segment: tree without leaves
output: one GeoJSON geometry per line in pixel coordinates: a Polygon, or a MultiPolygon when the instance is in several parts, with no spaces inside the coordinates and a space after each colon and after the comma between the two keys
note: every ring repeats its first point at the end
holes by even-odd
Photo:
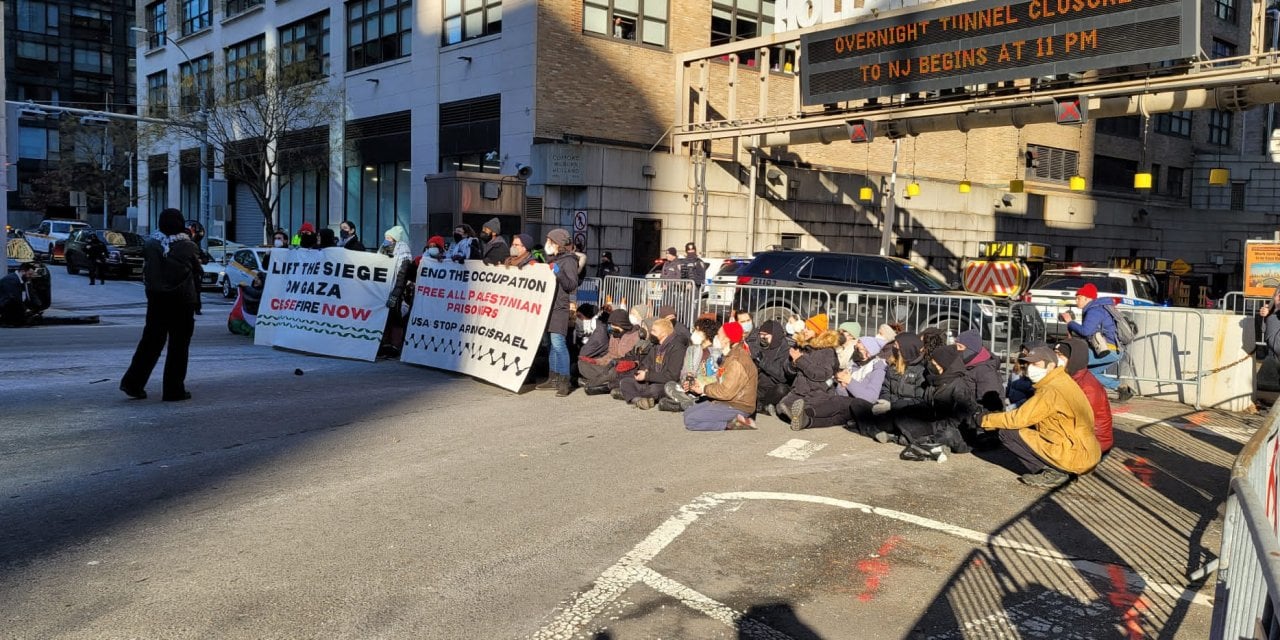
{"type": "Polygon", "coordinates": [[[68,193],[74,191],[86,191],[87,210],[91,220],[97,221],[102,210],[104,193],[110,215],[122,214],[133,203],[127,181],[130,177],[130,156],[136,136],[136,126],[131,122],[112,120],[101,122],[88,122],[75,116],[65,116],[59,122],[60,153],[57,160],[49,161],[46,170],[31,179],[32,192],[24,196],[24,201],[33,208],[44,210],[69,204],[68,193]]]}
{"type": "MultiPolygon", "coordinates": [[[[204,86],[208,143],[215,165],[229,181],[247,185],[269,222],[268,232],[279,223],[280,196],[297,173],[313,170],[325,173],[329,167],[330,152],[327,133],[322,148],[290,149],[290,141],[305,137],[305,132],[327,131],[328,126],[342,115],[344,106],[343,92],[322,74],[313,60],[308,60],[268,73],[259,65],[266,60],[274,60],[274,53],[268,50],[262,59],[211,70],[209,78],[223,78],[222,91],[213,92],[211,86],[204,86]],[[233,76],[240,79],[234,84],[226,83],[233,76]]],[[[144,126],[146,147],[156,148],[176,137],[182,147],[199,146],[202,133],[197,125],[199,106],[197,82],[192,76],[178,76],[180,114],[172,124],[151,124],[144,126]]],[[[193,166],[198,167],[198,154],[192,154],[193,166]]],[[[162,115],[153,110],[149,115],[162,115]]]]}

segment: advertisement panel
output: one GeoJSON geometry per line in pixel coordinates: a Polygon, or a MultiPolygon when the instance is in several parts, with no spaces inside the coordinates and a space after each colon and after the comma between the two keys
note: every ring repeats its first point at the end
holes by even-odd
{"type": "Polygon", "coordinates": [[[1249,240],[1245,245],[1244,268],[1244,297],[1271,297],[1280,283],[1280,242],[1249,240]]]}

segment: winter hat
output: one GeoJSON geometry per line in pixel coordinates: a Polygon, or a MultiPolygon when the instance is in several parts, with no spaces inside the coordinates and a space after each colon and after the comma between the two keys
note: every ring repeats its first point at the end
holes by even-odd
{"type": "Polygon", "coordinates": [[[526,251],[531,251],[534,246],[534,242],[533,237],[528,234],[522,233],[516,235],[515,238],[518,238],[526,251]]]}
{"type": "Polygon", "coordinates": [[[847,333],[852,336],[859,337],[862,331],[860,323],[855,321],[847,321],[838,325],[838,330],[847,333]]]}
{"type": "Polygon", "coordinates": [[[621,328],[625,331],[630,330],[633,326],[630,320],[628,312],[622,309],[616,309],[611,311],[608,318],[608,324],[617,326],[621,328]]]}
{"type": "Polygon", "coordinates": [[[434,235],[428,239],[427,246],[436,246],[442,249],[444,248],[445,244],[444,238],[438,235],[434,235]]]}
{"type": "Polygon", "coordinates": [[[975,329],[971,329],[960,333],[957,337],[956,341],[964,346],[965,350],[963,356],[966,363],[976,357],[983,347],[979,331],[975,329]]]}
{"type": "Polygon", "coordinates": [[[677,249],[674,247],[670,247],[666,249],[666,254],[674,256],[678,255],[677,249]]]}
{"type": "Polygon", "coordinates": [[[1079,288],[1076,293],[1077,296],[1083,296],[1092,300],[1097,299],[1098,295],[1097,287],[1092,283],[1087,283],[1079,288]]]}
{"type": "Polygon", "coordinates": [[[743,328],[738,322],[730,322],[722,325],[721,329],[729,340],[731,344],[736,344],[742,341],[743,337],[743,328]]]}
{"type": "Polygon", "coordinates": [[[547,233],[546,238],[559,247],[564,247],[570,244],[571,240],[570,234],[566,230],[559,228],[551,230],[547,233]]]}
{"type": "Polygon", "coordinates": [[[911,333],[901,333],[896,337],[895,342],[899,345],[899,350],[905,362],[910,365],[918,364],[923,359],[923,345],[922,341],[918,335],[911,333]]]}
{"type": "MultiPolygon", "coordinates": [[[[406,232],[402,226],[397,225],[388,229],[383,233],[384,237],[390,237],[398,243],[408,243],[408,237],[406,232]]],[[[307,225],[303,224],[305,228],[307,225]]]]}
{"type": "Polygon", "coordinates": [[[877,337],[861,337],[857,340],[864,346],[871,357],[877,356],[883,348],[883,343],[877,337]]]}
{"type": "Polygon", "coordinates": [[[501,235],[501,225],[499,220],[497,217],[493,217],[484,224],[484,228],[488,229],[495,235],[501,235]]]}
{"type": "Polygon", "coordinates": [[[1055,352],[1047,346],[1037,346],[1031,349],[1028,354],[1019,358],[1020,362],[1030,363],[1039,362],[1049,363],[1051,362],[1056,364],[1057,360],[1055,352]]]}
{"type": "Polygon", "coordinates": [[[301,234],[314,234],[315,230],[314,226],[308,222],[304,222],[300,227],[298,233],[301,234]]]}
{"type": "Polygon", "coordinates": [[[158,229],[166,235],[176,235],[184,232],[185,219],[179,210],[170,208],[162,211],[158,219],[158,229]]]}
{"type": "Polygon", "coordinates": [[[882,324],[878,327],[877,336],[881,338],[886,342],[893,341],[896,337],[896,332],[889,324],[882,324]]]}
{"type": "Polygon", "coordinates": [[[817,314],[806,320],[805,325],[806,328],[818,333],[828,330],[828,318],[826,314],[817,314]]]}
{"type": "Polygon", "coordinates": [[[670,305],[663,305],[658,307],[656,315],[660,318],[663,318],[669,316],[676,316],[678,315],[674,307],[670,305]]]}

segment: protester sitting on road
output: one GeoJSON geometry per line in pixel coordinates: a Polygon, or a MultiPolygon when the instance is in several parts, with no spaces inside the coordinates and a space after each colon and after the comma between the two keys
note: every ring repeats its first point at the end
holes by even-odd
{"type": "Polygon", "coordinates": [[[881,340],[882,344],[887,344],[895,340],[898,330],[893,325],[887,324],[881,324],[878,328],[876,336],[881,340]]]}
{"type": "Polygon", "coordinates": [[[1020,359],[1027,364],[1027,375],[1035,385],[1035,394],[1016,410],[982,416],[981,425],[983,429],[999,429],[999,439],[1022,463],[1029,472],[1018,478],[1025,484],[1040,487],[1055,487],[1067,483],[1073,476],[1091,472],[1100,460],[1100,447],[1093,428],[1093,411],[1086,396],[1064,369],[1057,367],[1057,356],[1050,348],[1041,346],[1032,349],[1020,359]]]}
{"type": "Polygon", "coordinates": [[[851,361],[852,368],[842,368],[835,375],[835,394],[805,401],[804,410],[792,413],[791,429],[798,430],[813,427],[823,427],[841,425],[871,416],[871,407],[879,398],[885,377],[887,362],[879,356],[883,349],[880,339],[876,337],[863,337],[855,340],[855,354],[851,361]]]}
{"type": "Polygon", "coordinates": [[[568,396],[572,391],[571,366],[566,338],[570,329],[571,317],[571,302],[574,298],[579,284],[577,260],[571,238],[567,230],[556,227],[547,233],[544,245],[549,267],[556,279],[556,288],[548,321],[547,332],[549,343],[549,357],[550,375],[547,381],[534,387],[538,389],[555,389],[558,397],[568,396]]]}
{"type": "Polygon", "coordinates": [[[12,327],[25,326],[36,323],[40,316],[41,301],[30,286],[38,268],[35,262],[21,263],[18,270],[0,277],[0,325],[12,327]]]}
{"type": "MultiPolygon", "coordinates": [[[[1020,360],[1012,363],[1010,379],[1006,387],[1006,397],[1008,401],[1008,409],[1016,408],[1035,393],[1032,381],[1025,374],[1025,366],[1020,360]]],[[[1026,355],[1031,349],[1037,346],[1048,346],[1042,341],[1030,341],[1020,345],[1019,358],[1026,355]]]]}
{"type": "Polygon", "coordinates": [[[501,235],[501,225],[498,217],[493,217],[486,222],[480,232],[479,240],[484,243],[481,249],[482,260],[485,264],[492,265],[502,264],[510,255],[509,245],[501,235]]]}
{"type": "Polygon", "coordinates": [[[926,403],[919,410],[897,413],[894,417],[896,427],[909,444],[909,449],[901,456],[905,459],[923,459],[931,457],[926,451],[940,447],[939,452],[965,453],[971,449],[966,437],[973,438],[977,429],[973,415],[981,409],[976,400],[973,381],[968,377],[961,353],[952,344],[935,349],[930,355],[929,366],[934,374],[926,391],[926,403]]]}
{"type": "Polygon", "coordinates": [[[750,352],[758,370],[757,413],[776,414],[776,407],[791,391],[791,385],[796,375],[796,370],[789,352],[788,341],[782,324],[775,320],[768,320],[760,328],[758,334],[759,348],[750,352]]]}
{"type": "Polygon", "coordinates": [[[1122,354],[1114,320],[1107,308],[1115,303],[1112,298],[1098,298],[1098,288],[1092,283],[1087,283],[1077,290],[1076,306],[1081,309],[1081,322],[1076,322],[1074,313],[1069,310],[1060,313],[1060,319],[1067,324],[1067,328],[1070,335],[1082,338],[1091,346],[1088,354],[1088,367],[1090,371],[1104,387],[1118,393],[1121,402],[1127,401],[1132,395],[1131,389],[1126,385],[1122,386],[1119,378],[1105,374],[1106,370],[1121,360],[1122,354]],[[1100,338],[1095,338],[1095,334],[1101,334],[1100,338]]]}
{"type": "Polygon", "coordinates": [[[1114,445],[1112,410],[1105,389],[1087,369],[1087,344],[1081,338],[1070,338],[1055,345],[1054,349],[1058,357],[1058,366],[1063,367],[1081,389],[1093,410],[1094,433],[1098,441],[1101,455],[1106,456],[1114,445]]]}
{"type": "Polygon", "coordinates": [[[711,401],[698,403],[687,407],[684,413],[685,429],[701,431],[738,430],[756,428],[751,416],[756,404],[757,371],[742,342],[744,335],[741,325],[732,321],[722,326],[716,335],[717,346],[725,354],[715,382],[706,384],[696,379],[686,384],[688,392],[705,397],[711,401]]]}
{"type": "Polygon", "coordinates": [[[639,330],[630,320],[627,312],[621,309],[614,309],[608,318],[609,338],[609,345],[605,355],[597,357],[579,357],[578,365],[581,377],[579,383],[588,395],[595,395],[609,393],[613,384],[618,381],[618,367],[620,362],[632,353],[640,338],[639,330]]]}
{"type": "Polygon", "coordinates": [[[323,249],[337,246],[337,240],[336,235],[333,230],[327,227],[324,227],[319,230],[317,234],[318,241],[316,247],[318,249],[323,249]]]}
{"type": "Polygon", "coordinates": [[[700,380],[704,385],[714,382],[722,355],[715,343],[714,338],[721,325],[712,315],[697,318],[683,360],[679,380],[667,383],[665,390],[666,396],[658,401],[659,409],[663,411],[682,411],[698,400],[684,391],[684,385],[696,379],[700,380]]]}
{"type": "Polygon", "coordinates": [[[927,385],[925,372],[926,364],[922,341],[917,334],[906,332],[897,333],[893,346],[884,354],[887,365],[879,399],[872,406],[872,418],[856,418],[855,430],[882,443],[892,442],[902,444],[907,443],[896,426],[895,416],[911,415],[926,405],[927,385]]]}
{"type": "Polygon", "coordinates": [[[609,311],[598,312],[592,304],[582,304],[576,310],[575,329],[579,344],[578,355],[597,359],[607,353],[609,342],[608,317],[609,311]]]}
{"type": "Polygon", "coordinates": [[[839,364],[834,348],[839,344],[838,332],[825,330],[808,340],[797,340],[797,344],[791,348],[789,353],[796,371],[791,390],[776,406],[776,416],[785,422],[791,423],[793,429],[798,428],[793,417],[804,408],[805,401],[823,398],[833,394],[832,383],[839,364]]]}
{"type": "Polygon", "coordinates": [[[445,257],[459,264],[466,260],[480,259],[481,254],[479,241],[475,236],[474,230],[466,223],[456,226],[453,235],[453,244],[448,250],[445,257]]]}
{"type": "Polygon", "coordinates": [[[276,248],[285,248],[289,246],[290,242],[288,233],[281,229],[277,229],[272,235],[272,246],[276,248]]]}
{"type": "Polygon", "coordinates": [[[622,399],[640,409],[652,409],[658,400],[664,397],[666,384],[680,380],[683,357],[689,346],[688,340],[675,333],[672,323],[664,318],[658,318],[653,323],[651,336],[658,341],[646,354],[636,370],[635,375],[621,379],[619,389],[622,399]]]}
{"type": "Polygon", "coordinates": [[[532,235],[524,234],[518,234],[513,237],[509,250],[509,256],[501,262],[504,266],[522,268],[526,265],[535,262],[532,255],[527,248],[533,245],[532,235]]]}
{"type": "Polygon", "coordinates": [[[666,319],[672,323],[674,332],[681,337],[686,343],[690,341],[691,336],[691,332],[689,328],[679,321],[677,312],[674,306],[668,305],[662,305],[657,308],[656,314],[656,318],[666,319]]]}
{"type": "Polygon", "coordinates": [[[316,248],[318,240],[315,228],[310,222],[304,222],[300,227],[298,233],[298,239],[297,246],[300,248],[309,249],[316,248]]]}
{"type": "Polygon", "coordinates": [[[861,335],[861,323],[854,321],[847,321],[839,325],[837,329],[840,335],[841,341],[840,346],[836,349],[839,365],[841,369],[846,369],[850,367],[853,357],[856,352],[858,339],[861,335]]]}
{"type": "Polygon", "coordinates": [[[961,354],[965,364],[967,373],[973,382],[979,403],[989,411],[1001,411],[1005,409],[1004,384],[998,361],[983,344],[979,330],[973,329],[959,333],[955,345],[961,354]]]}

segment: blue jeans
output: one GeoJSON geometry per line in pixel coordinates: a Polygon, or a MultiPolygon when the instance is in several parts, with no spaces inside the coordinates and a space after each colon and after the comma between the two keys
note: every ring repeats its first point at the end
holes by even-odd
{"type": "Polygon", "coordinates": [[[700,431],[722,431],[726,429],[728,422],[739,416],[743,416],[747,414],[726,403],[710,401],[695,404],[684,411],[683,419],[687,430],[700,431]]]}
{"type": "Polygon", "coordinates": [[[1110,351],[1107,355],[1099,357],[1090,349],[1088,353],[1088,368],[1098,381],[1106,388],[1114,391],[1120,386],[1120,381],[1118,377],[1114,377],[1110,375],[1104,375],[1104,371],[1121,359],[1121,353],[1115,350],[1110,351]]]}
{"type": "Polygon", "coordinates": [[[566,342],[565,336],[561,333],[548,333],[549,341],[549,368],[551,372],[567,376],[570,374],[570,368],[569,353],[566,342]]]}

